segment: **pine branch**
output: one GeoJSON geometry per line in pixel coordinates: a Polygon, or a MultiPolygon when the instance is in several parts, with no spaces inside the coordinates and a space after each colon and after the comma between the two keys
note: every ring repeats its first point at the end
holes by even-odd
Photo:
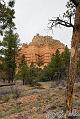
{"type": "Polygon", "coordinates": [[[80,4],[80,0],[69,0],[74,3],[75,6],[78,6],[80,4]]]}
{"type": "Polygon", "coordinates": [[[71,22],[71,16],[69,19],[70,21],[69,22],[61,19],[58,17],[55,19],[50,19],[49,22],[50,20],[49,24],[51,24],[50,28],[52,29],[52,27],[57,27],[55,26],[61,25],[67,27],[74,27],[74,26],[71,22]]]}

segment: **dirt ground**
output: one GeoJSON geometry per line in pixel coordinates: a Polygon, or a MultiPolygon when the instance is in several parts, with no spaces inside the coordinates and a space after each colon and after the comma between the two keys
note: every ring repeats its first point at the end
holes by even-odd
{"type": "MultiPolygon", "coordinates": [[[[32,86],[28,85],[23,86],[22,83],[23,82],[17,82],[16,85],[12,86],[8,86],[0,87],[0,119],[62,119],[63,114],[65,111],[66,89],[66,82],[57,85],[55,82],[39,82],[40,85],[31,87],[32,86]]],[[[77,109],[77,113],[80,114],[80,82],[76,83],[75,84],[74,89],[73,108],[74,113],[77,109]]]]}

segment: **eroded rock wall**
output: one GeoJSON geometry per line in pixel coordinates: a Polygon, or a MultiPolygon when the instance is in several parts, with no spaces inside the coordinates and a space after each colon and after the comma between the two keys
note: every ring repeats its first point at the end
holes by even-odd
{"type": "Polygon", "coordinates": [[[52,55],[55,54],[56,50],[59,49],[61,53],[62,52],[64,51],[64,46],[65,48],[64,44],[57,40],[54,40],[52,37],[48,36],[43,36],[37,35],[33,37],[32,42],[27,45],[28,44],[24,44],[18,51],[17,56],[17,62],[19,65],[20,61],[20,60],[23,54],[25,57],[25,59],[30,66],[32,63],[37,66],[39,67],[43,67],[49,63],[50,63],[52,55]]]}

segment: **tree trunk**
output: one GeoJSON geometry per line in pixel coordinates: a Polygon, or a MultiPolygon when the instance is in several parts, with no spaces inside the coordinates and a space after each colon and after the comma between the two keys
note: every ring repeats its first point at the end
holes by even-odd
{"type": "Polygon", "coordinates": [[[74,84],[76,77],[77,63],[78,59],[78,55],[80,51],[79,52],[80,44],[80,6],[79,4],[76,8],[75,20],[74,24],[73,33],[71,45],[71,53],[70,64],[69,71],[69,75],[67,83],[67,92],[66,107],[66,112],[72,112],[72,106],[73,92],[74,84]]]}

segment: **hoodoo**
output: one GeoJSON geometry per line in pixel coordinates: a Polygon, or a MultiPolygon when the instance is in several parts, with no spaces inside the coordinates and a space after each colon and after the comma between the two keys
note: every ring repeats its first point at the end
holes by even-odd
{"type": "Polygon", "coordinates": [[[40,36],[38,33],[37,35],[33,37],[32,42],[31,42],[28,44],[23,44],[21,48],[20,47],[17,53],[17,62],[19,65],[20,60],[23,55],[25,56],[25,59],[30,66],[32,63],[37,66],[42,68],[50,63],[52,55],[55,54],[55,53],[58,48],[61,54],[64,50],[64,46],[65,47],[63,43],[62,44],[59,40],[55,40],[50,36],[40,36]]]}

